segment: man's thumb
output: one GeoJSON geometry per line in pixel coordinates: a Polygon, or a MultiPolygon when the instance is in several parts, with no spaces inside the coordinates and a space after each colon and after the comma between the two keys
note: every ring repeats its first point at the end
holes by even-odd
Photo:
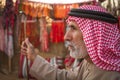
{"type": "Polygon", "coordinates": [[[29,45],[30,47],[31,45],[31,44],[28,38],[27,39],[26,37],[25,42],[28,48],[29,45]]]}

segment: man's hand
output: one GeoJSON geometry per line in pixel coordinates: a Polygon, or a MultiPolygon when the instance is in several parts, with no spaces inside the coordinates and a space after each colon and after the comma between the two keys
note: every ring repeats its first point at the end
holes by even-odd
{"type": "Polygon", "coordinates": [[[25,54],[29,60],[34,61],[34,60],[37,55],[37,53],[36,53],[33,45],[29,42],[28,38],[26,38],[25,41],[22,42],[21,48],[21,52],[24,56],[25,54]]]}

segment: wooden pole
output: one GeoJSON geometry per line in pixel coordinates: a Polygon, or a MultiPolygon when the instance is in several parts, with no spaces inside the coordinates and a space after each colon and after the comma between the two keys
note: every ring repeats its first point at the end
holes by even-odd
{"type": "Polygon", "coordinates": [[[8,57],[8,62],[9,70],[9,74],[11,71],[11,57],[8,57]]]}
{"type": "MultiPolygon", "coordinates": [[[[29,80],[29,69],[27,56],[25,56],[26,58],[26,64],[27,76],[27,80],[29,80]]],[[[26,40],[27,37],[26,32],[26,30],[27,18],[27,16],[25,17],[24,26],[24,32],[25,36],[24,34],[26,40]]]]}

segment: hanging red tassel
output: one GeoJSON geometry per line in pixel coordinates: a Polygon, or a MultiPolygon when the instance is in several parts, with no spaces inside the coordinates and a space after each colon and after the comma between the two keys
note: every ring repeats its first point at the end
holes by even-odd
{"type": "Polygon", "coordinates": [[[47,52],[49,51],[48,44],[48,35],[46,26],[46,22],[45,17],[42,17],[40,20],[40,35],[41,49],[42,51],[47,52]]]}
{"type": "Polygon", "coordinates": [[[63,42],[64,40],[64,31],[65,25],[63,20],[58,20],[60,21],[53,21],[52,23],[52,27],[50,37],[51,35],[50,39],[51,37],[51,42],[56,43],[63,42]]]}

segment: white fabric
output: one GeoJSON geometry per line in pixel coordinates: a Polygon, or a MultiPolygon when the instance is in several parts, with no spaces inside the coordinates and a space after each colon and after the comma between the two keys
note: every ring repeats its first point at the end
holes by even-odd
{"type": "Polygon", "coordinates": [[[79,3],[91,1],[95,1],[93,0],[29,0],[27,1],[39,2],[52,4],[66,4],[75,3],[79,3]]]}

